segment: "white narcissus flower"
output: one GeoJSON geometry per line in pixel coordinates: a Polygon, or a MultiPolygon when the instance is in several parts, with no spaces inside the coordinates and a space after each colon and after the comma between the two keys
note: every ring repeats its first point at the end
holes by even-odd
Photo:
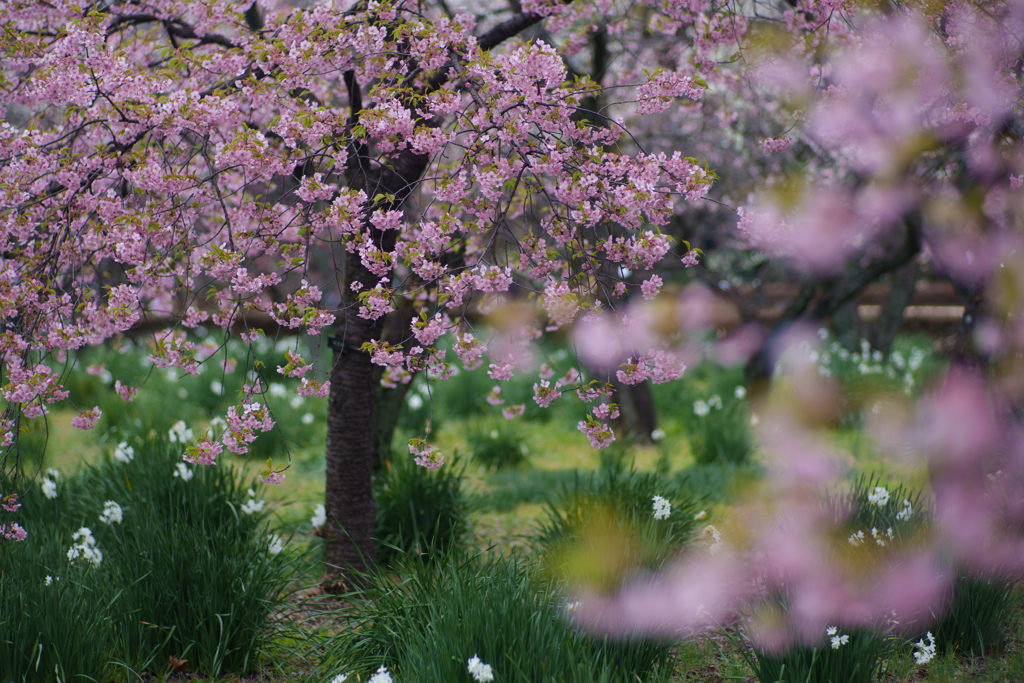
{"type": "Polygon", "coordinates": [[[875,487],[874,491],[868,495],[868,501],[876,505],[880,508],[884,507],[888,503],[890,495],[886,488],[882,487],[875,487]]]}
{"type": "Polygon", "coordinates": [[[186,465],[182,463],[178,463],[176,466],[176,470],[173,476],[179,478],[183,481],[188,482],[194,475],[193,470],[189,469],[186,465]]]}
{"type": "Polygon", "coordinates": [[[482,683],[488,683],[494,680],[493,670],[491,666],[482,662],[476,654],[468,660],[468,671],[477,682],[482,683]]]}
{"type": "Polygon", "coordinates": [[[131,462],[134,457],[134,448],[125,441],[121,441],[116,447],[113,455],[116,460],[126,464],[131,462]]]}
{"type": "Polygon", "coordinates": [[[332,679],[332,683],[344,683],[347,679],[348,678],[347,674],[338,674],[338,675],[333,678],[335,679],[332,679]]]}
{"type": "Polygon", "coordinates": [[[277,555],[282,552],[283,548],[283,542],[279,535],[274,534],[270,534],[270,542],[268,549],[269,554],[273,555],[277,555]]]}
{"type": "Polygon", "coordinates": [[[709,525],[704,528],[699,537],[709,549],[710,553],[713,555],[717,553],[723,545],[722,536],[718,529],[713,525],[709,525]]]}
{"type": "Polygon", "coordinates": [[[105,501],[103,512],[100,517],[100,521],[108,524],[121,523],[123,519],[123,511],[119,504],[114,501],[105,501]]]}
{"type": "Polygon", "coordinates": [[[322,527],[326,522],[326,515],[325,506],[322,504],[318,504],[315,508],[313,517],[310,520],[313,527],[322,527]]]}
{"type": "Polygon", "coordinates": [[[657,495],[652,498],[653,502],[653,508],[654,518],[657,520],[665,519],[669,517],[671,513],[671,506],[668,500],[660,496],[657,495]]]}
{"type": "Polygon", "coordinates": [[[41,490],[44,496],[48,499],[54,499],[57,495],[56,483],[51,479],[45,476],[41,481],[41,490]]]}
{"type": "Polygon", "coordinates": [[[393,683],[393,679],[385,666],[381,666],[373,676],[369,679],[368,683],[393,683]]]}
{"type": "Polygon", "coordinates": [[[101,564],[103,557],[102,551],[97,548],[95,540],[90,529],[86,527],[82,527],[74,534],[72,538],[75,543],[68,551],[67,556],[70,561],[77,559],[81,559],[89,562],[96,568],[101,564]]]}
{"type": "Polygon", "coordinates": [[[174,443],[185,444],[193,438],[193,433],[192,429],[188,428],[185,422],[180,419],[170,430],[168,434],[169,442],[174,443]]]}
{"type": "Polygon", "coordinates": [[[931,661],[936,656],[936,644],[934,636],[929,630],[926,635],[930,644],[925,644],[923,638],[916,643],[916,648],[913,654],[918,665],[924,665],[931,661]]]}
{"type": "Polygon", "coordinates": [[[244,514],[248,515],[262,510],[266,502],[261,500],[259,501],[255,500],[254,495],[250,489],[250,498],[242,505],[241,509],[244,514]]]}

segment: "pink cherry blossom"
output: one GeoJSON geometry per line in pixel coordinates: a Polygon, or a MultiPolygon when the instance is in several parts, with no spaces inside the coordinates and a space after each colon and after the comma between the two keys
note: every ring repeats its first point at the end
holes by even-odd
{"type": "Polygon", "coordinates": [[[101,417],[102,413],[98,406],[90,410],[84,411],[82,412],[71,420],[71,425],[77,428],[85,430],[91,429],[95,426],[95,422],[101,417]]]}

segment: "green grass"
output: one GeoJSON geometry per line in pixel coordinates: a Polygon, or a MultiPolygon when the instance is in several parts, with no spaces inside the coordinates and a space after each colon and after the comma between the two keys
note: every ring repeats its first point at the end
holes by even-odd
{"type": "MultiPolygon", "coordinates": [[[[247,502],[258,499],[260,487],[243,479],[239,472],[227,465],[188,468],[193,474],[188,481],[172,476],[181,462],[179,449],[158,441],[135,441],[136,457],[126,464],[106,457],[74,474],[58,478],[56,496],[48,499],[39,485],[24,491],[18,516],[29,533],[25,543],[0,543],[0,568],[4,580],[0,632],[8,634],[0,646],[0,679],[51,680],[55,666],[63,679],[80,675],[97,678],[114,669],[161,671],[171,657],[188,661],[191,670],[215,675],[227,670],[243,674],[255,670],[275,631],[271,615],[278,613],[297,574],[308,572],[303,551],[279,551],[272,538],[267,510],[246,510],[247,502]],[[94,565],[68,555],[79,529],[88,527],[103,558],[94,565]],[[122,521],[106,523],[100,517],[109,500],[121,507],[122,521]],[[51,586],[44,586],[46,575],[54,577],[51,586]]],[[[7,481],[5,491],[19,482],[7,481]]]]}
{"type": "MultiPolygon", "coordinates": [[[[452,382],[431,385],[435,431],[431,439],[449,455],[469,452],[473,425],[485,423],[516,430],[516,438],[529,447],[530,462],[503,469],[468,461],[460,487],[474,534],[463,534],[469,547],[483,553],[462,576],[453,575],[450,562],[469,562],[462,553],[429,569],[419,562],[378,578],[381,592],[366,611],[397,599],[433,627],[402,633],[395,616],[390,635],[374,635],[376,647],[389,638],[401,639],[405,654],[393,660],[396,669],[409,676],[396,676],[396,681],[423,680],[466,680],[466,659],[475,653],[503,674],[496,680],[516,680],[518,667],[533,680],[636,680],[622,673],[635,665],[622,662],[638,655],[610,648],[568,628],[560,618],[558,593],[535,578],[540,575],[528,558],[538,557],[538,529],[551,522],[550,512],[561,491],[587,481],[603,465],[633,466],[656,487],[634,497],[627,522],[612,525],[643,540],[642,520],[650,516],[650,495],[671,497],[676,513],[698,502],[717,520],[739,519],[747,496],[763,496],[763,470],[755,447],[747,462],[696,464],[692,440],[700,424],[693,412],[693,401],[719,394],[725,402],[742,382],[742,371],[717,369],[704,365],[688,370],[682,381],[654,387],[664,439],[652,447],[620,442],[604,455],[593,450],[575,427],[577,407],[572,402],[543,411],[532,402],[532,381],[518,380],[502,384],[506,404],[527,403],[527,414],[513,424],[500,419],[500,410],[479,400],[493,386],[485,370],[462,374],[452,382]],[[501,644],[506,631],[526,639],[518,630],[533,628],[571,654],[550,653],[546,644],[528,644],[533,659],[517,659],[520,643],[501,644]],[[507,621],[491,620],[487,605],[504,604],[503,600],[529,606],[507,621]],[[409,597],[427,588],[459,595],[448,600],[409,597]],[[532,669],[538,661],[556,668],[532,669]]],[[[123,636],[124,626],[106,607],[120,599],[140,621],[172,623],[165,615],[154,621],[140,617],[141,609],[168,610],[168,595],[184,586],[202,586],[202,595],[229,594],[232,586],[188,574],[185,564],[210,572],[202,557],[188,554],[229,521],[192,500],[180,514],[205,520],[192,537],[183,532],[165,537],[155,525],[132,538],[130,533],[119,539],[90,522],[107,556],[101,571],[66,582],[60,591],[43,592],[40,577],[62,570],[71,579],[84,568],[67,566],[66,552],[70,534],[87,519],[94,520],[105,496],[142,496],[142,486],[125,466],[117,483],[95,483],[83,488],[69,485],[76,471],[84,483],[96,472],[117,466],[102,455],[121,439],[139,436],[146,440],[161,437],[176,419],[187,419],[198,435],[233,398],[242,377],[210,368],[197,377],[176,377],[141,363],[139,349],[125,353],[93,354],[92,361],[103,363],[120,378],[147,385],[132,405],[112,397],[104,380],[75,369],[73,395],[80,406],[102,405],[105,418],[89,433],[70,428],[71,411],[55,410],[49,417],[49,435],[41,421],[30,421],[24,446],[33,453],[26,461],[32,468],[57,466],[65,475],[61,496],[63,527],[33,545],[7,546],[8,564],[18,567],[0,575],[4,614],[39,613],[46,628],[18,641],[22,659],[30,659],[36,643],[45,643],[38,671],[52,671],[53,665],[63,666],[69,679],[75,670],[101,680],[125,675],[126,668],[88,653],[115,653],[117,661],[138,671],[150,660],[153,672],[161,670],[170,654],[188,657],[192,669],[217,670],[218,657],[227,669],[248,670],[253,680],[328,679],[341,670],[319,668],[324,635],[336,633],[371,612],[322,612],[322,607],[307,607],[298,596],[290,596],[297,611],[318,617],[300,624],[262,616],[265,606],[238,613],[254,623],[274,624],[275,630],[248,629],[221,622],[226,611],[212,600],[206,612],[198,610],[181,622],[202,620],[209,625],[205,634],[195,630],[189,639],[180,634],[184,626],[152,630],[136,622],[135,647],[123,636]],[[119,553],[143,553],[143,541],[159,547],[175,562],[140,561],[147,575],[133,594],[116,595],[88,577],[109,576],[114,586],[113,558],[119,553]],[[245,660],[242,647],[226,646],[219,655],[215,644],[223,635],[259,643],[257,656],[245,660]],[[73,642],[59,624],[68,614],[90,638],[73,642]],[[45,461],[37,456],[43,436],[50,440],[45,461]],[[223,382],[223,394],[212,391],[213,379],[223,382]],[[67,642],[65,650],[54,643],[67,642]]],[[[268,395],[265,400],[275,410],[288,451],[276,431],[258,440],[252,454],[242,457],[225,454],[221,459],[239,470],[242,483],[252,479],[270,455],[278,464],[292,458],[285,483],[258,492],[267,502],[263,519],[290,540],[289,547],[314,558],[323,542],[308,533],[314,505],[322,501],[324,468],[323,441],[325,405],[321,399],[292,404],[291,393],[284,397],[268,395]],[[302,423],[306,414],[312,415],[312,425],[302,423]]],[[[979,647],[970,636],[948,647],[951,652],[918,669],[906,647],[886,660],[876,679],[890,683],[951,680],[988,682],[1024,680],[1024,661],[1018,621],[1003,613],[994,629],[986,627],[979,647]],[[971,649],[984,651],[984,656],[970,655],[971,649]]],[[[881,452],[861,429],[860,418],[845,421],[852,428],[831,430],[832,442],[847,453],[848,478],[836,495],[876,485],[861,475],[890,483],[890,503],[882,509],[863,508],[848,523],[886,525],[901,507],[903,492],[897,491],[898,481],[928,497],[927,474],[923,467],[881,452]]],[[[715,682],[752,679],[753,674],[740,649],[715,634],[674,645],[655,668],[654,680],[715,682]]],[[[415,410],[407,403],[399,426],[405,433],[420,429],[431,406],[418,386],[414,388],[423,402],[415,410]]],[[[980,591],[974,602],[1019,616],[1018,596],[998,586],[1003,604],[980,591]]],[[[319,577],[319,567],[311,562],[294,564],[289,579],[312,583],[319,577]]],[[[379,653],[347,670],[360,673],[363,679],[385,660],[379,653]]],[[[861,383],[851,390],[862,410],[877,388],[861,383]]],[[[147,505],[160,515],[176,514],[140,498],[138,503],[124,504],[126,517],[147,505]]],[[[422,529],[430,525],[415,518],[413,547],[429,546],[422,529]]],[[[280,364],[278,350],[271,343],[260,357],[270,368],[280,364]]],[[[922,381],[936,373],[935,358],[926,354],[920,374],[922,381]]],[[[555,359],[556,377],[568,369],[572,358],[555,359]]],[[[586,516],[582,508],[575,512],[562,507],[563,521],[586,516]]],[[[421,494],[397,493],[391,498],[395,511],[403,500],[421,494]]],[[[746,426],[746,417],[738,410],[729,424],[746,426]]],[[[212,483],[208,504],[216,505],[219,486],[212,483]]],[[[347,651],[335,641],[330,648],[332,658],[347,651]]],[[[648,545],[664,550],[676,542],[662,546],[656,533],[648,545]]],[[[395,462],[409,465],[403,444],[395,462]]],[[[660,550],[648,555],[649,565],[664,556],[660,550]]],[[[566,523],[561,535],[580,536],[566,523]]],[[[245,495],[241,483],[227,497],[245,495]]],[[[20,515],[34,514],[27,502],[20,515]]],[[[225,680],[223,675],[207,674],[210,680],[225,680]]],[[[969,619],[959,632],[971,633],[969,619]]],[[[328,659],[328,665],[343,664],[341,659],[328,659]]],[[[243,572],[241,562],[229,574],[243,572]]],[[[927,507],[913,503],[915,512],[927,507]]]]}
{"type": "Polygon", "coordinates": [[[369,588],[359,596],[352,596],[352,608],[340,616],[350,621],[330,643],[322,667],[325,682],[342,673],[365,680],[382,665],[403,682],[433,681],[470,682],[466,661],[475,655],[493,667],[496,680],[523,683],[608,683],[631,680],[657,681],[669,679],[669,644],[636,638],[617,642],[585,635],[565,621],[564,599],[551,585],[537,582],[527,563],[517,557],[453,557],[436,569],[422,565],[413,568],[398,581],[388,574],[376,573],[369,578],[369,588]]]}

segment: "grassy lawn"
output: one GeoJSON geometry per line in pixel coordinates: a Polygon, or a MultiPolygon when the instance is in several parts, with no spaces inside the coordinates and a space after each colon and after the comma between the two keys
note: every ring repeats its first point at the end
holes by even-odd
{"type": "MultiPolygon", "coordinates": [[[[692,498],[726,534],[744,535],[744,515],[774,495],[767,485],[766,464],[756,446],[736,464],[701,462],[697,455],[714,448],[725,454],[743,444],[733,437],[747,430],[751,414],[741,400],[739,371],[699,366],[681,382],[654,388],[663,438],[647,446],[620,441],[604,452],[594,451],[575,427],[580,409],[557,403],[548,414],[528,413],[526,418],[507,423],[481,403],[466,403],[466,396],[491,384],[479,373],[466,373],[433,392],[436,428],[430,440],[446,453],[446,470],[461,472],[469,519],[471,546],[488,556],[538,558],[538,538],[550,505],[560,499],[562,491],[616,463],[641,474],[650,474],[658,485],[692,498]],[[490,439],[524,462],[508,469],[484,465],[472,453],[490,439]]],[[[36,428],[28,442],[38,446],[46,439],[45,462],[31,456],[25,460],[33,473],[53,467],[66,476],[101,465],[122,437],[117,424],[154,424],[152,432],[169,427],[180,414],[198,434],[205,431],[227,393],[219,381],[149,372],[152,395],[133,404],[105,403],[106,422],[89,432],[71,428],[71,411],[56,410],[48,416],[48,435],[36,428]]],[[[321,541],[310,533],[313,510],[324,498],[323,401],[290,399],[279,389],[270,400],[289,445],[288,452],[258,439],[251,456],[223,455],[220,459],[241,470],[245,481],[255,479],[271,456],[276,464],[291,460],[284,483],[261,488],[271,523],[293,551],[304,553],[315,562],[321,541]]],[[[319,565],[307,563],[293,580],[296,588],[282,614],[295,616],[264,653],[258,672],[243,680],[323,679],[326,673],[317,669],[325,637],[345,631],[349,608],[318,593],[319,565]]],[[[878,680],[896,683],[924,681],[979,681],[983,683],[1024,680],[1024,655],[1018,615],[1002,646],[983,657],[947,655],[919,668],[907,650],[887,659],[878,680]]],[[[828,439],[841,455],[840,469],[846,483],[864,475],[882,482],[903,483],[930,496],[927,470],[920,459],[881,453],[856,420],[845,420],[828,431],[828,439]]],[[[718,632],[680,642],[672,651],[672,681],[722,682],[755,680],[735,640],[718,632]]],[[[421,398],[406,408],[395,442],[396,458],[404,456],[404,441],[420,426],[429,409],[421,398]]],[[[80,405],[92,405],[96,380],[82,375],[74,388],[80,405]]],[[[529,387],[510,385],[506,394],[512,404],[529,395],[529,387]]],[[[131,356],[107,360],[140,365],[131,356]]],[[[415,386],[412,395],[429,395],[415,386]]],[[[650,502],[642,502],[647,516],[650,502]]]]}

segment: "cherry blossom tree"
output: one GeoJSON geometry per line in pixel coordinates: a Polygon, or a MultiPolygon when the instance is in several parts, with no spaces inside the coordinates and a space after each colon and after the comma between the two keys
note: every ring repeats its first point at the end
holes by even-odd
{"type": "MultiPolygon", "coordinates": [[[[325,531],[330,579],[372,563],[374,418],[379,386],[403,386],[417,373],[437,382],[452,375],[454,356],[468,369],[486,363],[497,386],[515,373],[539,372],[535,400],[542,406],[573,395],[590,406],[579,430],[599,449],[615,439],[608,422],[618,413],[610,385],[575,373],[554,380],[535,367],[530,344],[544,333],[618,309],[632,295],[654,298],[664,282],[658,276],[635,278],[667,260],[692,267],[699,253],[661,231],[682,206],[705,197],[716,175],[681,146],[647,145],[630,133],[640,120],[698,104],[716,68],[712,55],[737,42],[732,8],[701,3],[528,2],[480,22],[441,3],[370,1],[343,7],[329,2],[305,8],[240,6],[218,0],[39,4],[18,0],[2,7],[0,186],[3,190],[0,353],[3,358],[5,472],[15,469],[19,426],[67,399],[58,368],[80,350],[141,328],[149,333],[152,363],[194,375],[209,359],[188,332],[199,326],[218,328],[251,344],[268,329],[331,336],[332,358],[304,358],[297,343],[278,373],[301,380],[300,395],[329,396],[325,531]],[[699,28],[696,53],[666,59],[647,29],[654,25],[664,45],[682,23],[699,28]],[[478,326],[479,315],[528,301],[540,311],[491,330],[478,326]],[[595,68],[591,77],[573,65],[574,55],[592,45],[595,68]],[[309,373],[328,362],[330,380],[320,383],[309,373]]],[[[263,398],[264,370],[255,366],[241,396],[225,410],[225,433],[187,443],[184,459],[202,465],[212,465],[226,450],[240,454],[275,422],[263,398]]],[[[650,338],[609,357],[609,371],[624,386],[679,378],[684,366],[659,339],[650,338]]],[[[410,456],[427,468],[441,467],[445,455],[429,442],[429,431],[409,443],[410,456]]],[[[75,426],[88,430],[100,417],[99,409],[79,405],[75,426]]],[[[137,389],[118,380],[117,393],[129,402],[137,389]]],[[[522,406],[504,406],[506,418],[522,414],[522,406]]],[[[284,468],[274,468],[265,479],[280,482],[284,468]]]]}

